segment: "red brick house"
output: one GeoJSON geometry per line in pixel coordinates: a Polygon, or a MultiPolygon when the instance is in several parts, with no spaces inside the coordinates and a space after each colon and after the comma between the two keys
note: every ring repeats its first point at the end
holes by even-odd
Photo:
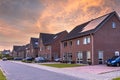
{"type": "Polygon", "coordinates": [[[25,53],[26,51],[26,57],[30,57],[30,44],[26,44],[25,53]]]}
{"type": "Polygon", "coordinates": [[[18,46],[14,45],[13,47],[12,54],[13,57],[18,57],[19,55],[19,54],[18,51],[19,53],[18,49],[22,46],[18,46]]]}
{"type": "Polygon", "coordinates": [[[34,58],[37,57],[38,57],[38,49],[39,51],[38,42],[38,38],[31,38],[30,41],[30,53],[28,54],[29,56],[34,58]]]}
{"type": "Polygon", "coordinates": [[[115,12],[111,12],[111,13],[104,15],[95,19],[91,20],[87,22],[77,26],[62,40],[61,45],[61,57],[63,61],[70,62],[81,63],[88,64],[86,63],[98,64],[102,64],[106,62],[104,61],[110,58],[115,55],[119,55],[120,49],[120,19],[117,13],[115,12]]]}
{"type": "Polygon", "coordinates": [[[13,46],[12,56],[15,57],[25,58],[26,56],[26,46],[13,46]]]}
{"type": "Polygon", "coordinates": [[[56,58],[60,58],[60,43],[63,38],[68,34],[67,31],[62,31],[62,32],[55,34],[41,33],[40,32],[39,39],[39,56],[43,57],[50,61],[55,59],[56,58]]]}
{"type": "Polygon", "coordinates": [[[26,46],[22,45],[24,46],[20,46],[18,49],[18,57],[25,58],[26,56],[26,46]]]}

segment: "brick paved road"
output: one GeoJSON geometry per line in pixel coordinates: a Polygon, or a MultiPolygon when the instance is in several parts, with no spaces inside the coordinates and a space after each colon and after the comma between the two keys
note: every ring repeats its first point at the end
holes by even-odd
{"type": "Polygon", "coordinates": [[[80,79],[79,77],[79,79],[74,77],[62,74],[49,71],[44,70],[37,68],[21,64],[14,63],[9,61],[0,61],[0,67],[4,70],[6,75],[8,79],[9,80],[83,80],[85,79],[80,79]]]}

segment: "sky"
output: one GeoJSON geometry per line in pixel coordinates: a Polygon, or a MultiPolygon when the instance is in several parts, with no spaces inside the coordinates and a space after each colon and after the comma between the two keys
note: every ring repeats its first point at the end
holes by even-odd
{"type": "Polygon", "coordinates": [[[24,45],[29,43],[30,41],[30,37],[34,37],[38,38],[39,37],[39,33],[56,33],[60,32],[64,30],[71,31],[74,27],[92,19],[96,18],[103,15],[113,11],[116,11],[120,16],[120,0],[0,0],[0,51],[5,49],[9,49],[12,50],[14,44],[15,45],[24,45]]]}

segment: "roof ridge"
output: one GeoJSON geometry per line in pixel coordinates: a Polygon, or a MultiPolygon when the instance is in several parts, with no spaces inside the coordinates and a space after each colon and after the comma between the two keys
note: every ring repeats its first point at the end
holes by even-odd
{"type": "Polygon", "coordinates": [[[40,38],[31,37],[31,39],[38,39],[40,38]]]}
{"type": "Polygon", "coordinates": [[[115,13],[117,12],[115,11],[111,11],[113,12],[110,12],[106,14],[93,19],[90,20],[92,21],[102,17],[115,13]]]}
{"type": "Polygon", "coordinates": [[[50,33],[39,33],[42,34],[51,35],[55,35],[54,34],[50,33]]]}
{"type": "Polygon", "coordinates": [[[68,35],[67,35],[63,41],[66,40],[67,40],[77,37],[85,35],[87,35],[94,32],[95,30],[96,28],[97,30],[97,26],[98,27],[102,24],[104,24],[102,23],[113,15],[116,14],[118,14],[114,11],[111,12],[104,15],[91,20],[83,23],[79,25],[78,25],[72,29],[68,35]]]}

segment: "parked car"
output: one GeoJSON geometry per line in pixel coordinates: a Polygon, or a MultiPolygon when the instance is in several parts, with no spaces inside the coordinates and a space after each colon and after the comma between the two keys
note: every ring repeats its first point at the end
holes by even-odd
{"type": "Polygon", "coordinates": [[[5,57],[1,59],[4,61],[7,61],[7,58],[5,57]]]}
{"type": "Polygon", "coordinates": [[[25,62],[30,63],[35,59],[31,57],[27,57],[23,59],[22,58],[22,62],[25,62]]]}
{"type": "Polygon", "coordinates": [[[27,57],[23,60],[29,61],[33,61],[35,59],[31,57],[27,57]]]}
{"type": "Polygon", "coordinates": [[[107,66],[120,66],[120,56],[116,56],[112,57],[112,58],[107,60],[106,62],[107,66]]]}
{"type": "Polygon", "coordinates": [[[22,60],[24,58],[19,57],[15,57],[14,60],[22,60]]]}
{"type": "Polygon", "coordinates": [[[57,58],[53,60],[56,62],[60,62],[61,60],[61,58],[57,58]]]}
{"type": "Polygon", "coordinates": [[[43,57],[36,57],[34,61],[37,62],[46,62],[46,59],[43,57]]]}

